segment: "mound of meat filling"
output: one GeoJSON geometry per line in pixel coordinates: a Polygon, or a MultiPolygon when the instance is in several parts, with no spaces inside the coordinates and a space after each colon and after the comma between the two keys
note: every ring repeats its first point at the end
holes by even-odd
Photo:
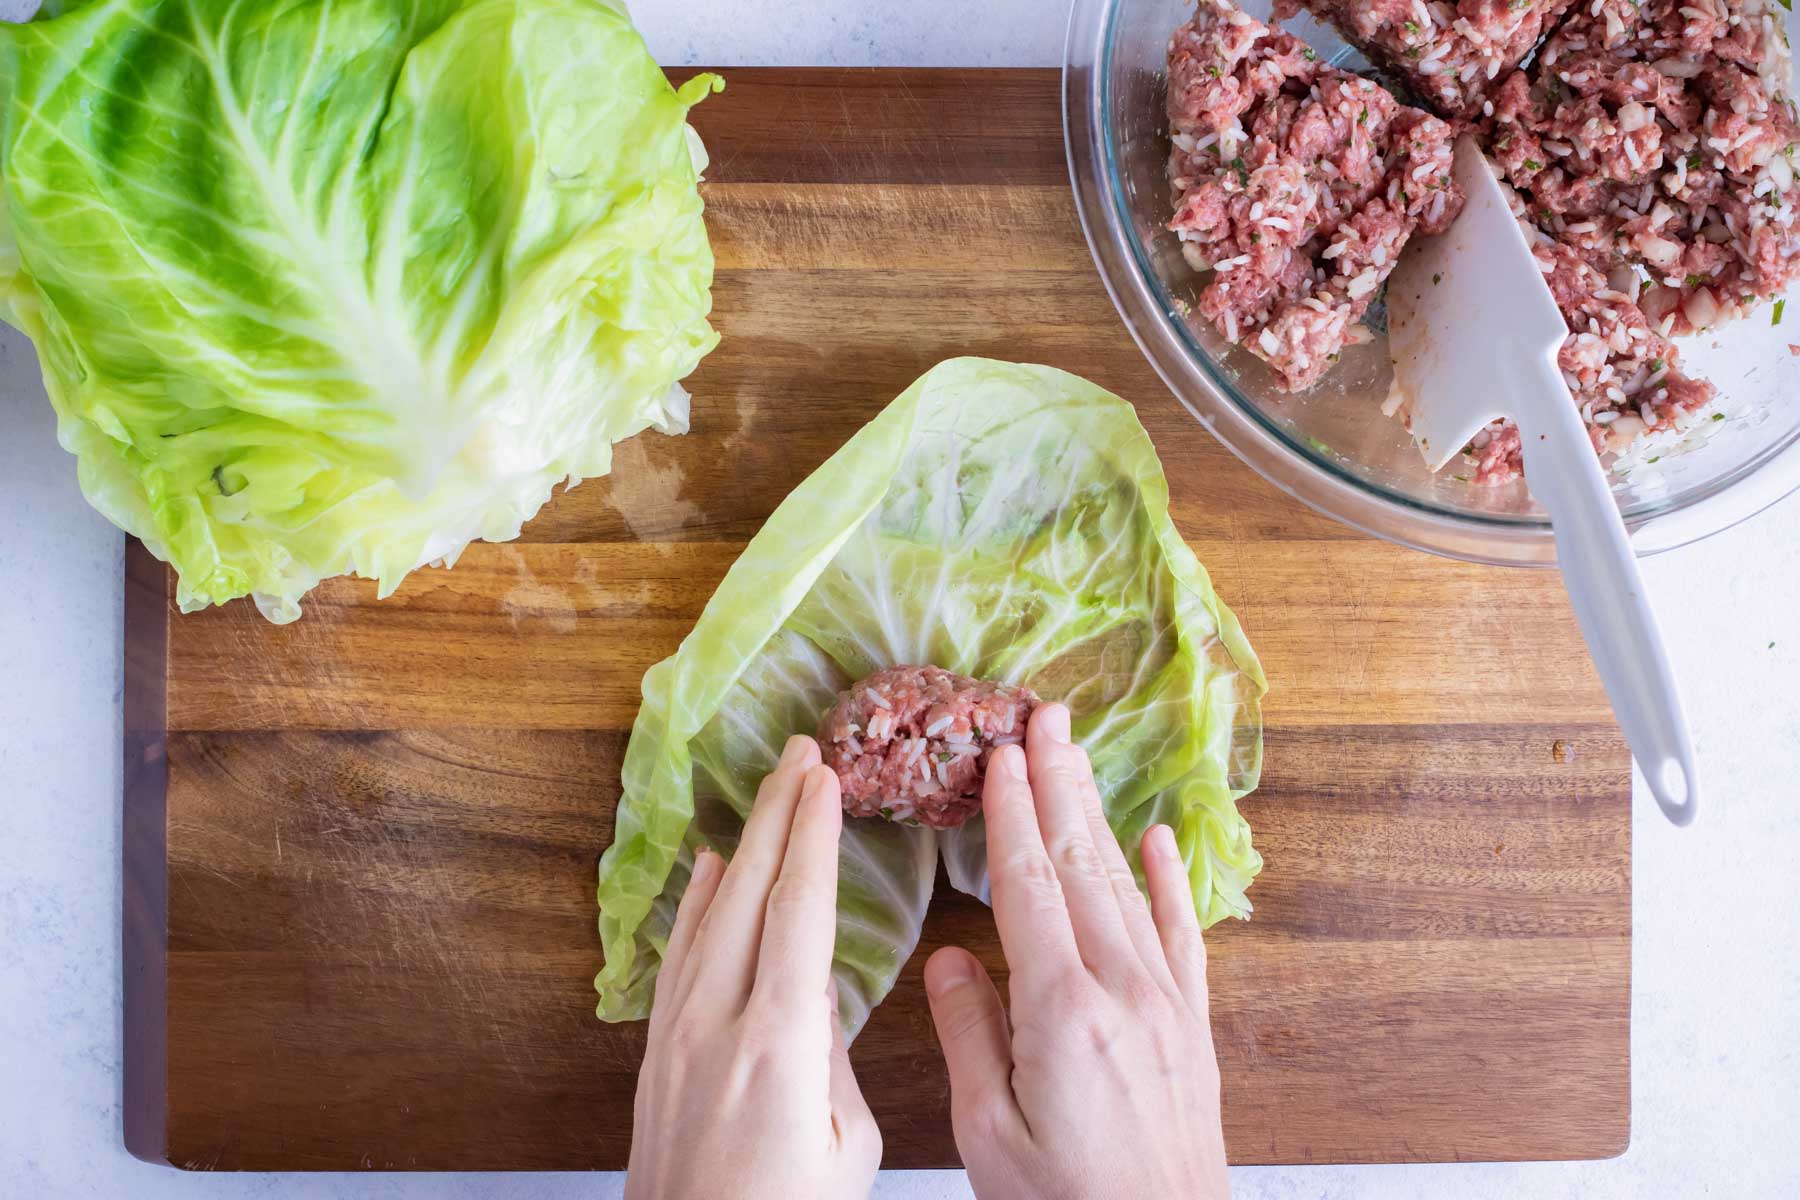
{"type": "Polygon", "coordinates": [[[1176,212],[1171,224],[1191,267],[1215,273],[1200,297],[1199,312],[1230,341],[1244,346],[1273,367],[1283,388],[1298,392],[1316,383],[1352,337],[1415,229],[1433,234],[1446,228],[1461,209],[1462,197],[1452,180],[1452,129],[1446,122],[1400,103],[1370,80],[1321,64],[1302,40],[1257,21],[1224,0],[1202,0],[1194,18],[1175,33],[1170,46],[1168,106],[1173,147],[1170,175],[1176,212]]]}
{"type": "Polygon", "coordinates": [[[1610,289],[1632,298],[1659,333],[1678,335],[1712,327],[1782,293],[1800,271],[1800,182],[1796,182],[1797,131],[1783,12],[1773,0],[1593,0],[1576,8],[1550,38],[1530,67],[1509,75],[1495,91],[1492,116],[1482,129],[1491,153],[1525,201],[1533,224],[1603,273],[1610,289]]]}
{"type": "Polygon", "coordinates": [[[1443,113],[1466,118],[1478,116],[1495,79],[1514,69],[1569,6],[1572,0],[1460,0],[1454,4],[1439,0],[1277,0],[1274,13],[1282,20],[1304,9],[1330,23],[1370,58],[1443,113]]]}
{"type": "Polygon", "coordinates": [[[882,670],[855,684],[822,719],[818,737],[824,761],[839,777],[844,810],[853,817],[875,817],[942,828],[957,828],[979,810],[988,757],[996,746],[1022,743],[1027,723],[1040,699],[1028,689],[965,677],[934,666],[898,666],[882,670]]]}
{"type": "MultiPolygon", "coordinates": [[[[1570,331],[1559,352],[1559,364],[1597,453],[1621,453],[1646,432],[1685,429],[1704,419],[1717,393],[1712,384],[1683,374],[1676,345],[1662,335],[1629,296],[1611,288],[1605,278],[1576,252],[1533,230],[1533,252],[1570,331]]],[[[1498,420],[1478,434],[1464,453],[1471,460],[1474,482],[1489,485],[1507,483],[1523,473],[1520,433],[1513,423],[1498,420]]]]}

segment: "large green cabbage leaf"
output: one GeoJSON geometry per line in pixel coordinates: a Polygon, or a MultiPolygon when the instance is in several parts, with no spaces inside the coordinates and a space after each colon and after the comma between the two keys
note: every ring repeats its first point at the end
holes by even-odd
{"type": "MultiPolygon", "coordinates": [[[[1134,864],[1141,832],[1159,821],[1175,827],[1204,922],[1249,914],[1246,889],[1262,864],[1235,801],[1255,786],[1260,769],[1262,672],[1246,638],[1170,520],[1167,485],[1153,447],[1129,405],[1084,380],[1049,368],[961,358],[934,368],[849,441],[781,505],[735,563],[676,654],[649,670],[625,761],[614,839],[600,862],[598,896],[606,962],[596,981],[602,1018],[643,1018],[674,913],[698,848],[731,854],[758,784],[791,733],[811,733],[838,690],[885,665],[930,663],[970,675],[1023,684],[1072,708],[1075,736],[1089,751],[1110,821],[1134,864]]],[[[953,884],[986,899],[987,881],[980,818],[950,834],[867,819],[847,821],[842,842],[835,971],[846,1027],[854,1032],[889,989],[918,938],[940,851],[953,884]]]]}
{"type": "Polygon", "coordinates": [[[184,611],[251,593],[272,620],[294,619],[300,597],[321,578],[349,571],[378,579],[384,596],[415,566],[454,558],[472,538],[511,539],[561,482],[607,473],[614,443],[647,428],[686,429],[684,378],[717,341],[707,322],[712,266],[697,189],[698,147],[685,114],[718,80],[706,75],[672,90],[619,5],[603,0],[100,0],[52,6],[31,23],[0,28],[0,314],[35,341],[64,445],[79,456],[80,481],[92,504],[176,567],[184,611]]]}

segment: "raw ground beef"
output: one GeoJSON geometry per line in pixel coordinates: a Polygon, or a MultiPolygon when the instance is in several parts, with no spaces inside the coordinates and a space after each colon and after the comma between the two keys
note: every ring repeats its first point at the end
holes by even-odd
{"type": "Polygon", "coordinates": [[[958,675],[934,666],[897,666],[880,671],[855,684],[822,719],[818,737],[825,762],[839,777],[844,809],[849,816],[883,818],[941,828],[957,828],[979,810],[987,760],[994,746],[1020,743],[1039,698],[1029,690],[958,675]]]}
{"type": "MultiPolygon", "coordinates": [[[[1277,0],[1277,18],[1310,9],[1478,138],[1515,190],[1540,265],[1570,329],[1559,361],[1598,452],[1622,453],[1646,433],[1680,432],[1715,416],[1713,385],[1683,374],[1672,338],[1712,327],[1782,293],[1800,273],[1800,122],[1792,96],[1790,55],[1781,0],[1562,0],[1277,0]]],[[[1453,128],[1356,76],[1320,64],[1301,40],[1249,18],[1225,0],[1202,0],[1198,13],[1171,41],[1169,92],[1176,230],[1190,265],[1217,272],[1201,296],[1200,314],[1274,367],[1289,391],[1315,384],[1358,327],[1414,229],[1439,233],[1461,209],[1451,176],[1453,128]]],[[[1478,483],[1504,483],[1521,473],[1517,429],[1496,421],[1467,448],[1478,483]]]]}
{"type": "Polygon", "coordinates": [[[1460,117],[1477,117],[1494,80],[1515,68],[1567,8],[1571,0],[1460,0],[1455,4],[1431,0],[1276,0],[1275,17],[1282,20],[1304,9],[1329,22],[1373,61],[1407,84],[1410,89],[1445,114],[1460,117]]]}
{"type": "Polygon", "coordinates": [[[1532,64],[1501,81],[1482,131],[1493,157],[1525,200],[1536,227],[1579,253],[1606,278],[1612,290],[1632,298],[1659,332],[1679,335],[1715,326],[1782,292],[1800,272],[1800,183],[1795,180],[1796,130],[1784,12],[1767,0],[1585,0],[1549,38],[1532,64]]]}
{"type": "Polygon", "coordinates": [[[1349,339],[1361,336],[1358,323],[1384,283],[1412,231],[1441,232],[1460,211],[1463,197],[1452,181],[1452,129],[1445,121],[1403,104],[1369,80],[1322,64],[1301,39],[1254,20],[1225,0],[1202,0],[1195,17],[1170,40],[1168,104],[1173,150],[1169,169],[1176,215],[1171,223],[1191,267],[1216,272],[1201,295],[1199,310],[1229,341],[1241,344],[1275,368],[1284,389],[1298,391],[1317,383],[1349,339]]]}
{"type": "MultiPolygon", "coordinates": [[[[1630,297],[1609,287],[1607,279],[1578,253],[1535,230],[1528,230],[1533,239],[1533,252],[1571,331],[1558,354],[1563,373],[1597,452],[1622,452],[1647,431],[1681,430],[1705,419],[1716,392],[1712,384],[1682,374],[1677,348],[1657,330],[1630,297]]],[[[1522,473],[1521,442],[1516,425],[1497,421],[1477,435],[1465,453],[1471,460],[1475,483],[1501,485],[1522,473]]]]}

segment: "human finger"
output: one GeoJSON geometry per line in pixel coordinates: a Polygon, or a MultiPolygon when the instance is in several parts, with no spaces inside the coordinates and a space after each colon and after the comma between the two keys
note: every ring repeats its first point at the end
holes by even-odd
{"type": "Polygon", "coordinates": [[[924,978],[933,1021],[951,1081],[953,1121],[959,1130],[977,1115],[1000,1126],[1023,1119],[1011,1083],[1013,1062],[1007,1016],[995,986],[981,963],[965,949],[945,946],[927,960],[924,978]]]}
{"type": "Polygon", "coordinates": [[[734,1013],[742,1010],[753,984],[767,900],[784,859],[805,772],[820,762],[819,746],[810,738],[798,735],[789,739],[775,770],[762,782],[738,845],[720,881],[715,898],[696,935],[705,950],[683,981],[680,1004],[695,990],[734,1013]]]}
{"type": "MultiPolygon", "coordinates": [[[[1073,751],[1080,755],[1080,784],[1087,820],[1103,866],[1108,875],[1127,930],[1141,962],[1159,984],[1172,993],[1177,986],[1167,966],[1148,902],[1138,886],[1119,840],[1108,821],[1087,754],[1079,745],[1072,745],[1073,751]]],[[[1068,733],[1067,708],[1056,706],[1063,710],[1058,730],[1066,737],[1068,733]]]]}
{"type": "Polygon", "coordinates": [[[1203,1015],[1207,1010],[1206,952],[1188,875],[1173,832],[1168,825],[1156,825],[1147,831],[1140,847],[1153,913],[1164,957],[1181,993],[1193,1010],[1203,1015]]]}
{"type": "Polygon", "coordinates": [[[768,896],[751,1002],[778,1014],[788,1013],[828,988],[835,936],[839,840],[843,818],[838,778],[831,768],[818,764],[805,772],[783,863],[768,896]]]}
{"type": "Polygon", "coordinates": [[[1180,990],[1168,967],[1150,906],[1135,878],[1118,839],[1097,799],[1088,817],[1135,951],[1146,971],[1168,994],[1175,995],[1180,990]]]}
{"type": "Polygon", "coordinates": [[[715,896],[724,871],[724,859],[710,850],[702,850],[696,857],[667,942],[655,986],[655,1001],[652,1008],[651,1031],[653,1036],[673,1015],[674,999],[686,968],[698,929],[715,896]]]}
{"type": "Polygon", "coordinates": [[[1100,974],[1114,974],[1142,966],[1129,935],[1111,877],[1103,862],[1089,813],[1098,810],[1098,797],[1086,755],[1070,741],[1069,711],[1060,704],[1045,704],[1035,712],[1028,726],[1026,742],[1030,788],[1042,839],[1061,886],[1075,940],[1084,964],[1100,974]]]}
{"type": "Polygon", "coordinates": [[[1041,979],[1082,967],[1058,876],[1045,847],[1037,819],[1023,750],[1014,744],[993,750],[986,774],[983,797],[992,906],[999,935],[1013,976],[1017,979],[1041,979]]]}

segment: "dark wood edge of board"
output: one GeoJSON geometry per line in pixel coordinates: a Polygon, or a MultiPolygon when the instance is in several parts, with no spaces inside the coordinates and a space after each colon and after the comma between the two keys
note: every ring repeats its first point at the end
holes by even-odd
{"type": "Polygon", "coordinates": [[[168,977],[167,734],[168,569],[134,537],[127,537],[125,553],[124,626],[122,908],[123,1023],[123,1128],[126,1150],[144,1161],[167,1165],[167,981],[168,977]]]}
{"type": "Polygon", "coordinates": [[[665,66],[664,71],[670,83],[677,88],[702,72],[718,75],[726,81],[728,90],[733,80],[742,80],[745,86],[770,87],[810,86],[835,89],[849,79],[864,84],[905,86],[940,84],[957,88],[959,94],[965,94],[970,81],[1033,88],[1049,85],[1059,90],[1063,73],[1060,67],[855,66],[750,66],[728,67],[694,64],[665,66]]]}
{"type": "Polygon", "coordinates": [[[666,75],[677,87],[705,69],[724,78],[726,89],[695,107],[690,118],[711,155],[704,177],[710,184],[802,183],[868,186],[918,184],[1069,188],[1060,99],[1062,72],[1054,68],[933,68],[805,67],[717,68],[669,68],[666,75]],[[881,151],[847,156],[842,150],[870,126],[883,128],[881,151]],[[884,108],[898,95],[916,118],[902,130],[883,120],[884,108]]]}

